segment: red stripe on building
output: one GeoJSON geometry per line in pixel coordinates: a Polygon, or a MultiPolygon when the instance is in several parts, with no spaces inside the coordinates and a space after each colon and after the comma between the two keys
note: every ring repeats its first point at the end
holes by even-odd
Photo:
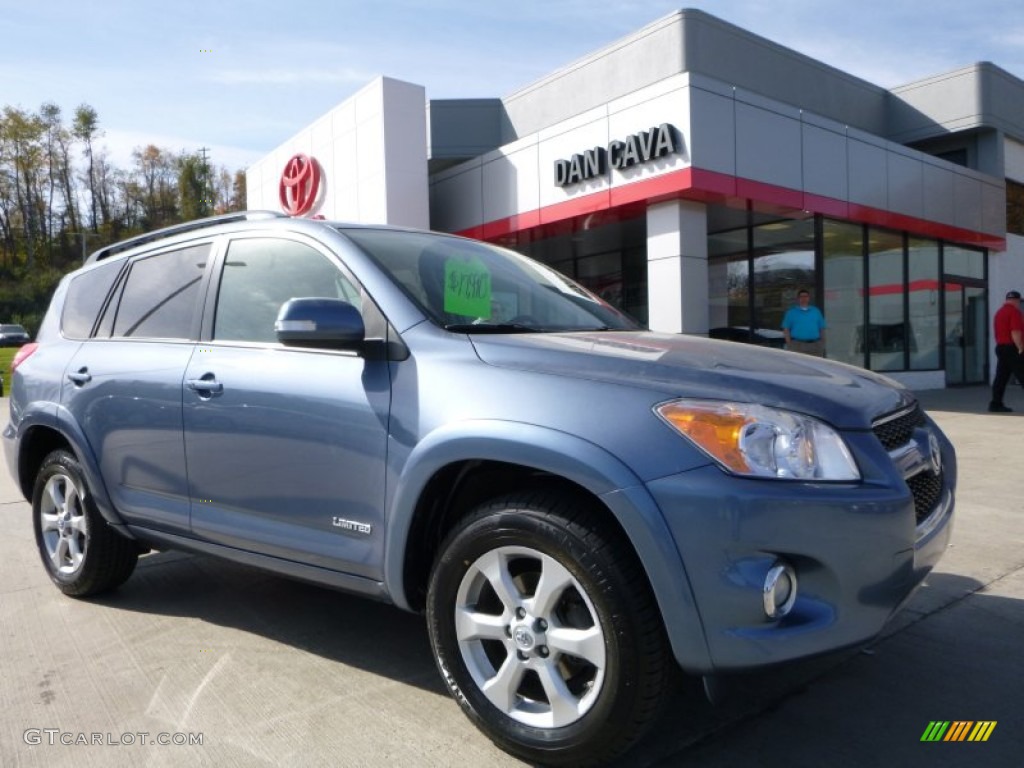
{"type": "MultiPolygon", "coordinates": [[[[907,293],[926,290],[940,290],[940,284],[938,280],[924,279],[909,282],[906,288],[907,293]]],[[[900,294],[905,292],[903,286],[896,284],[886,284],[888,285],[874,286],[870,287],[867,291],[868,295],[875,296],[879,295],[900,294]]],[[[951,284],[946,284],[946,290],[952,291],[961,289],[959,285],[951,284]]],[[[864,291],[860,290],[860,295],[864,295],[864,291]]]]}
{"type": "Polygon", "coordinates": [[[1006,248],[1005,237],[963,228],[779,186],[691,167],[586,194],[555,204],[458,231],[461,235],[490,240],[534,228],[636,203],[653,203],[673,199],[687,199],[712,204],[743,205],[749,202],[758,210],[769,210],[788,215],[812,213],[908,232],[915,235],[1002,250],[1006,248]]]}

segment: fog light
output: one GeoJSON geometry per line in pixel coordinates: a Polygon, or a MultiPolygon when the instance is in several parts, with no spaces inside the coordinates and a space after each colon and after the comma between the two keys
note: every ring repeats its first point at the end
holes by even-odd
{"type": "Polygon", "coordinates": [[[797,580],[795,570],[788,564],[779,562],[770,569],[766,576],[763,589],[763,604],[766,615],[769,619],[777,619],[783,617],[789,613],[795,602],[797,594],[797,580]]]}

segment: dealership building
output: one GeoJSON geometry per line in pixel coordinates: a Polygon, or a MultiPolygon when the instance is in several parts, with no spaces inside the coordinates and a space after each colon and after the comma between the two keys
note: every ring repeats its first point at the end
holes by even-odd
{"type": "Polygon", "coordinates": [[[393,224],[453,232],[505,245],[561,270],[653,329],[776,344],[783,313],[806,286],[827,317],[827,357],[876,370],[922,389],[986,382],[994,365],[991,318],[1009,288],[1024,289],[1024,82],[990,62],[979,63],[892,89],[879,87],[702,12],[682,9],[501,99],[427,100],[427,87],[381,76],[248,169],[248,207],[355,222],[393,224]]]}

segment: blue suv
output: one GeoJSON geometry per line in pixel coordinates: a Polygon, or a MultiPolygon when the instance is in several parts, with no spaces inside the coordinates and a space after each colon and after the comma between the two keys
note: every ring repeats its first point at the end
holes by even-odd
{"type": "Polygon", "coordinates": [[[648,331],[548,266],[491,245],[444,234],[246,213],[191,223],[107,247],[62,281],[35,340],[16,359],[4,447],[10,470],[31,505],[38,551],[54,584],[67,595],[85,597],[119,586],[149,549],[180,549],[215,555],[424,612],[438,668],[458,704],[490,739],[522,759],[549,764],[593,764],[622,753],[643,733],[672,691],[675,670],[706,676],[782,662],[865,643],[873,638],[936,563],[950,538],[956,470],[954,448],[905,388],[867,370],[774,349],[648,331]]]}

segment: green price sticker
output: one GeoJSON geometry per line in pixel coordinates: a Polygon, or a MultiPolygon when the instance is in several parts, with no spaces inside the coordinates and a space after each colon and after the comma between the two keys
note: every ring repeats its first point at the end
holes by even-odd
{"type": "Polygon", "coordinates": [[[471,317],[489,318],[491,314],[491,276],[485,265],[475,258],[468,260],[452,258],[445,261],[444,312],[471,317]]]}

